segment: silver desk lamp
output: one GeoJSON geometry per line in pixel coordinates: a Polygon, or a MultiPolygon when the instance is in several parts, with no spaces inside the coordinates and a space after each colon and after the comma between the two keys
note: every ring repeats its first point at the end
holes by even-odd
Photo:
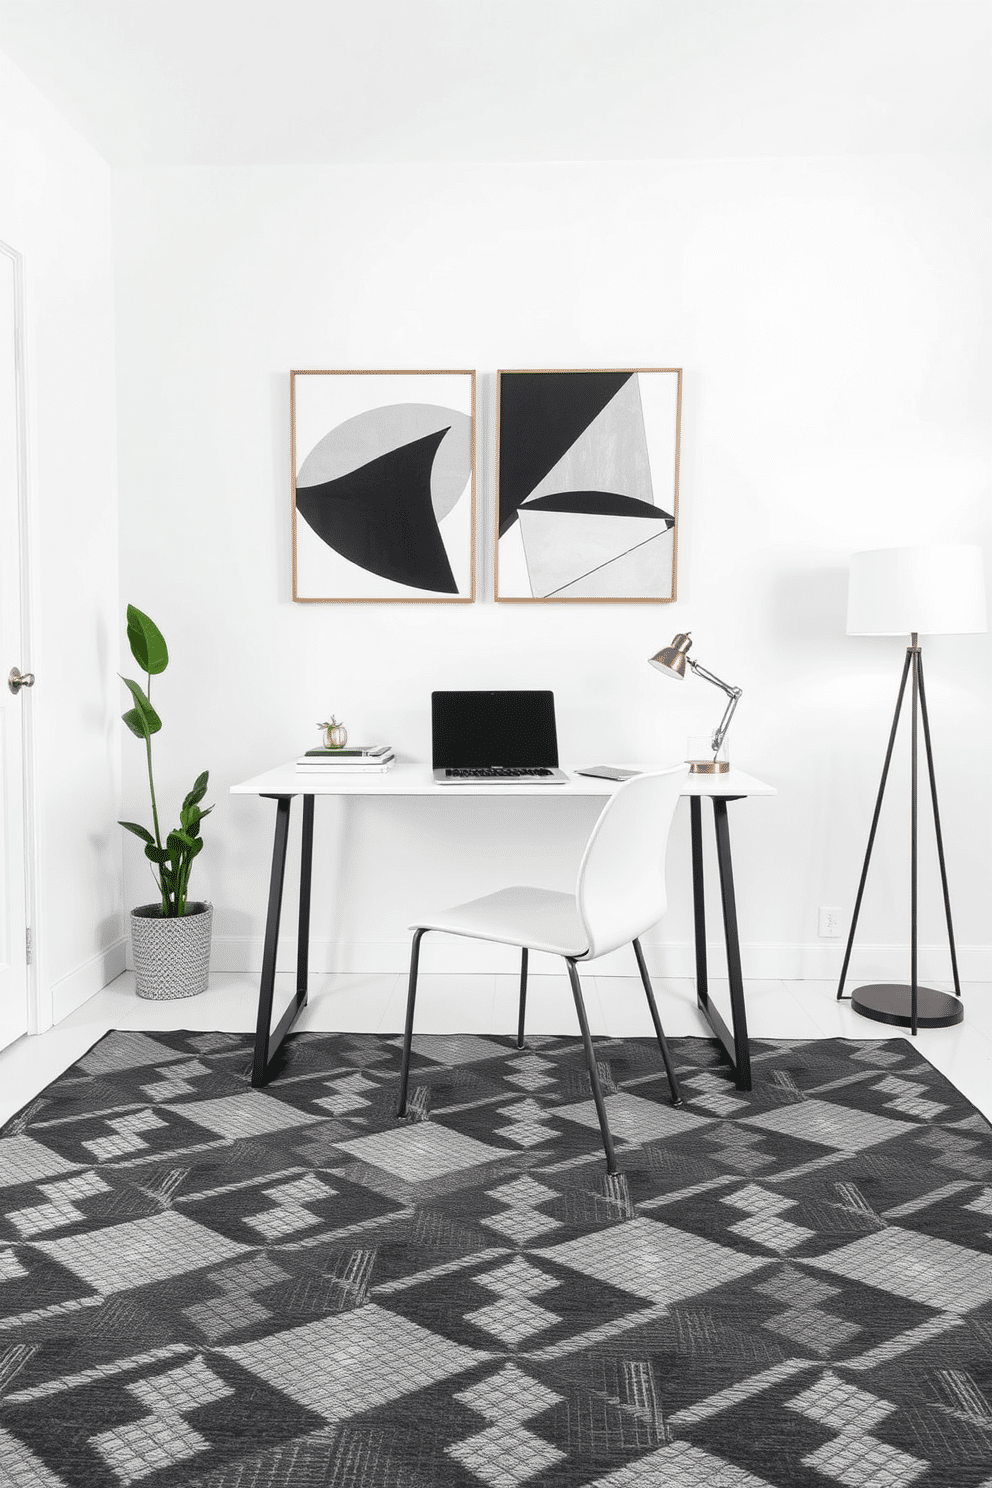
{"type": "Polygon", "coordinates": [[[648,661],[665,675],[680,681],[684,680],[687,665],[699,676],[721,689],[729,699],[725,712],[710,741],[714,759],[690,761],[690,773],[723,773],[729,771],[729,762],[718,757],[735,710],[742,693],[742,689],[731,685],[714,675],[699,663],[688,656],[692,643],[689,633],[677,633],[670,646],[663,648],[648,661]]]}

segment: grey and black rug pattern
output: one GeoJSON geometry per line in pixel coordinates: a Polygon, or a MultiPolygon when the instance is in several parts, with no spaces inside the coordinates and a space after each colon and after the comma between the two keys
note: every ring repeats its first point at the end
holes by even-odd
{"type": "Polygon", "coordinates": [[[753,1042],[755,1091],[736,1092],[708,1039],[673,1040],[687,1104],[671,1108],[656,1046],[648,1040],[599,1041],[598,1054],[622,1171],[607,1177],[579,1039],[533,1038],[523,1052],[498,1037],[422,1037],[414,1045],[412,1120],[395,1120],[399,1040],[366,1036],[302,1034],[289,1042],[283,1074],[264,1092],[248,1088],[249,1038],[221,1033],[112,1033],[0,1133],[0,1485],[4,1488],[515,1488],[830,1488],[992,1488],[992,1143],[987,1122],[905,1041],[753,1042]]]}

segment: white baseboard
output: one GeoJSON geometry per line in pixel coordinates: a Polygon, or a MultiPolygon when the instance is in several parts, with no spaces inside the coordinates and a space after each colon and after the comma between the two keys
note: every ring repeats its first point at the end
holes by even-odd
{"type": "Polygon", "coordinates": [[[52,984],[50,992],[53,1019],[56,1024],[74,1012],[90,997],[107,985],[125,970],[127,943],[125,938],[121,937],[94,955],[73,971],[52,984]]]}
{"type": "MultiPolygon", "coordinates": [[[[844,942],[747,943],[742,946],[743,971],[746,979],[838,980],[843,958],[844,942]]],[[[310,968],[313,973],[400,973],[408,970],[410,940],[359,942],[313,939],[310,948],[310,968]]],[[[512,948],[452,936],[432,935],[424,943],[421,962],[422,970],[451,973],[517,973],[520,954],[512,948]]],[[[856,945],[849,970],[849,980],[909,980],[909,945],[856,945]]],[[[262,959],[261,937],[213,936],[211,967],[216,972],[259,972],[262,959]]],[[[691,978],[696,973],[692,942],[643,942],[648,968],[658,977],[691,978]]],[[[992,981],[992,946],[972,945],[957,947],[960,976],[966,981],[992,981]]],[[[922,979],[949,982],[952,974],[946,944],[919,946],[919,973],[922,979]]],[[[632,953],[626,947],[594,962],[596,973],[603,975],[636,975],[632,953]]],[[[290,973],[295,969],[295,944],[290,936],[279,941],[278,971],[290,973]]],[[[718,978],[727,974],[722,942],[712,941],[708,954],[710,974],[718,978]]],[[[529,965],[536,974],[561,969],[556,957],[534,954],[529,965]]]]}

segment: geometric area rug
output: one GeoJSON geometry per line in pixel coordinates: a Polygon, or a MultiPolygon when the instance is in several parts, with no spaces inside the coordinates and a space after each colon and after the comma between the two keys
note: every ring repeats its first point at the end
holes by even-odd
{"type": "Polygon", "coordinates": [[[737,1093],[711,1039],[673,1039],[686,1105],[672,1109],[656,1045],[648,1039],[596,1040],[620,1172],[607,1176],[580,1040],[447,1036],[416,1039],[409,1120],[396,1120],[398,1038],[304,1033],[288,1040],[281,1076],[263,1092],[248,1086],[251,1038],[234,1034],[113,1032],[0,1132],[0,1486],[9,1488],[574,1488],[992,1488],[992,1144],[988,1122],[905,1040],[752,1041],[754,1092],[737,1093]]]}

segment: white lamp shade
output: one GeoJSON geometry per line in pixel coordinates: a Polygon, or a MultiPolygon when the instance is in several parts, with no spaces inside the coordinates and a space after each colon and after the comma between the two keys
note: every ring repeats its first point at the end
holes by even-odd
{"type": "Polygon", "coordinates": [[[986,632],[987,626],[983,555],[978,545],[936,544],[924,547],[889,548],[854,553],[851,558],[846,633],[863,635],[958,634],[986,632]]]}

